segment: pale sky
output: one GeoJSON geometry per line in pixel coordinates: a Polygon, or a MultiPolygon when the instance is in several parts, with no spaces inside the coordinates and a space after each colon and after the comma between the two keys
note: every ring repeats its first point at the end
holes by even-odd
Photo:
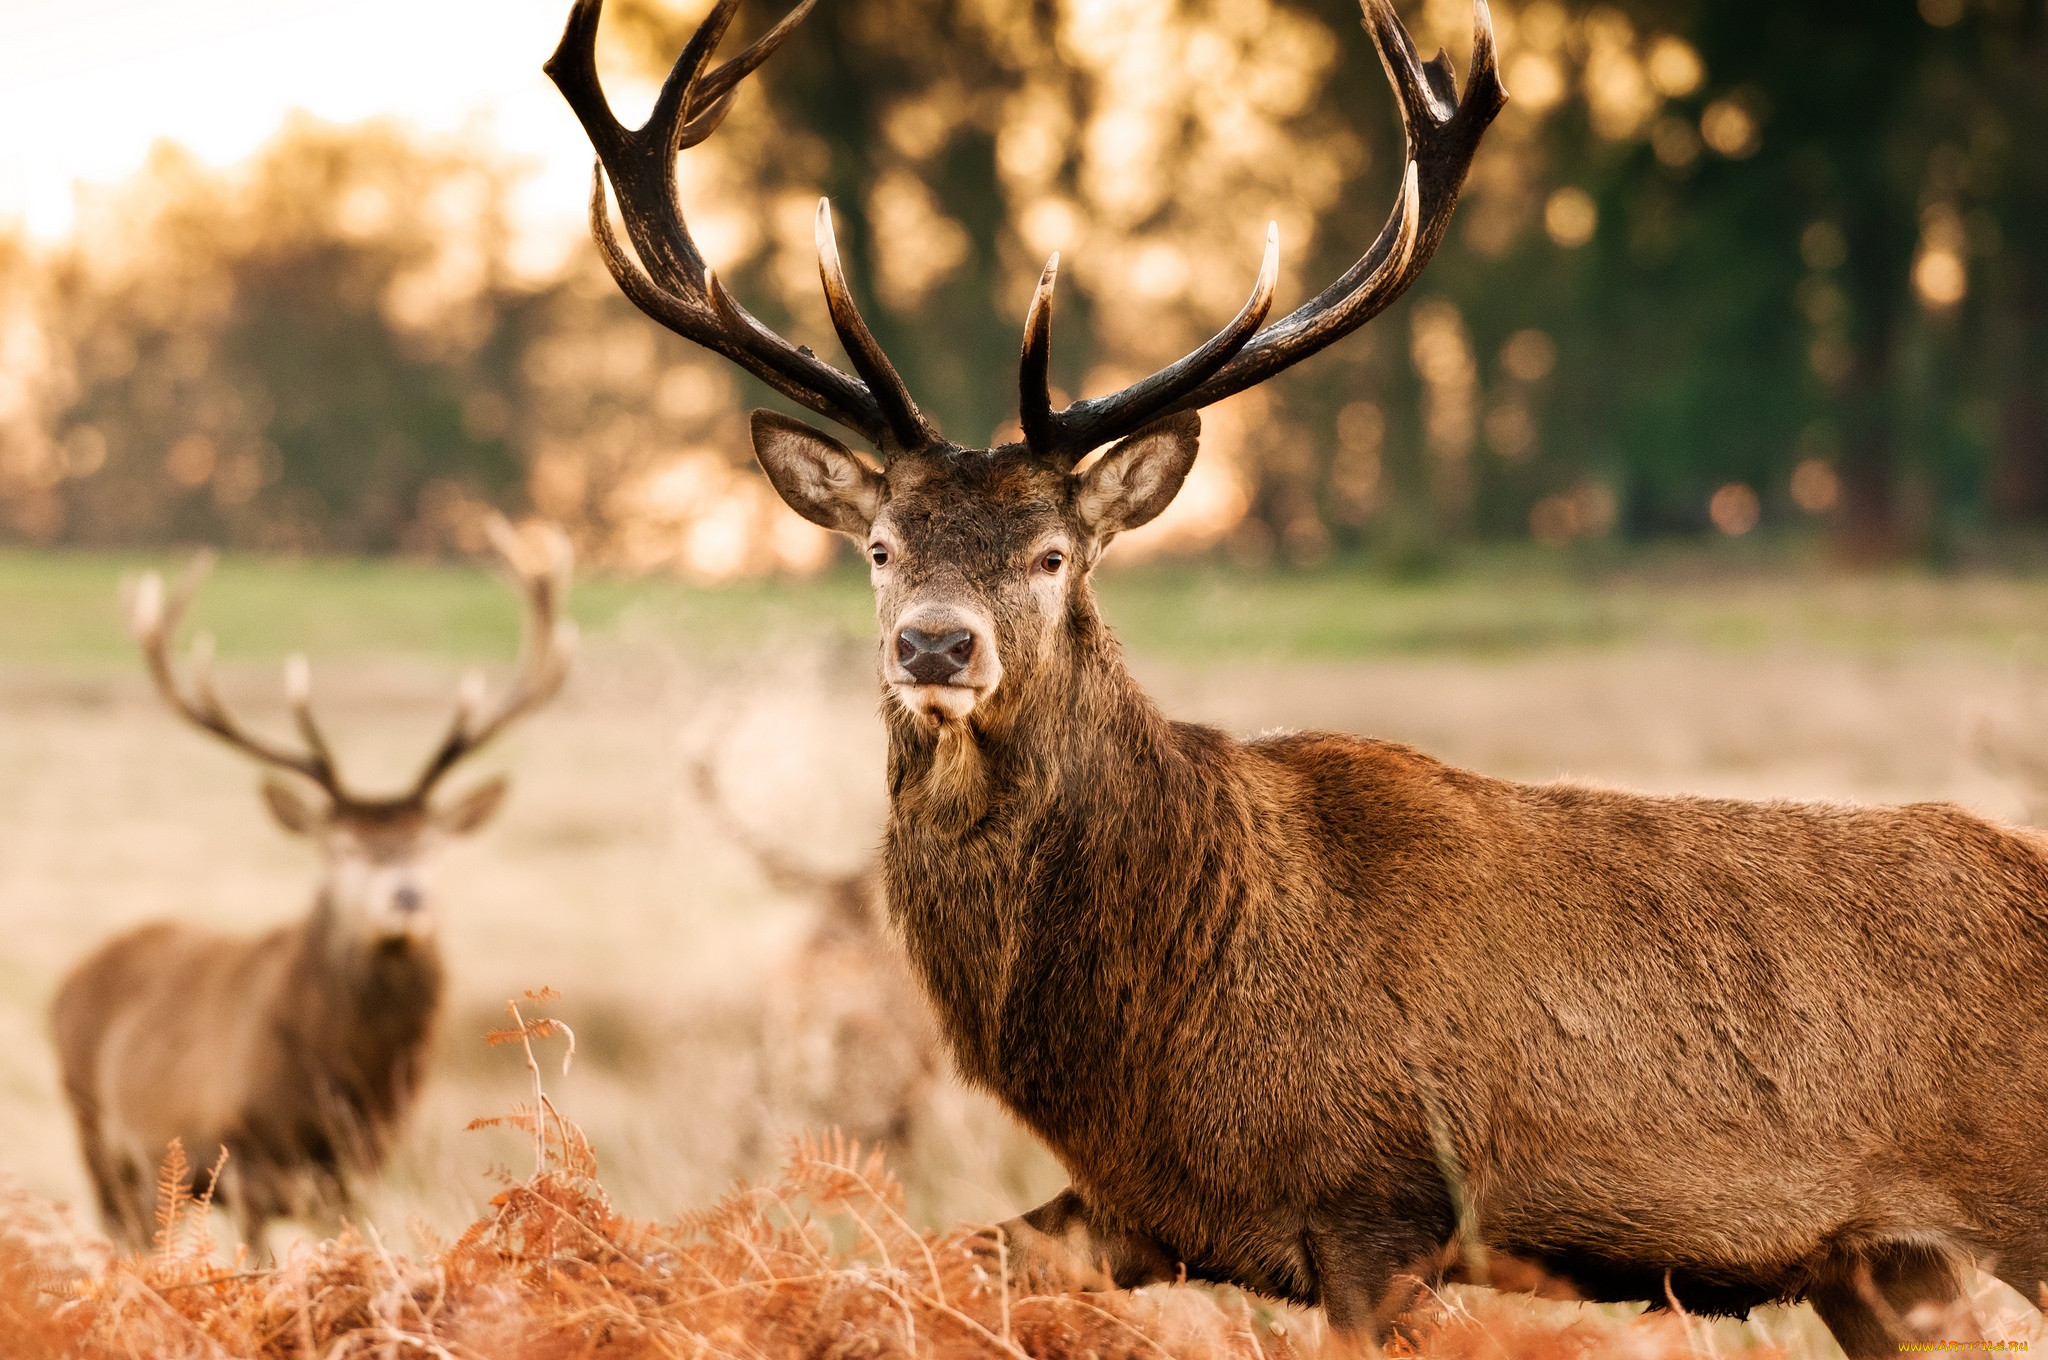
{"type": "Polygon", "coordinates": [[[428,131],[454,131],[478,120],[494,144],[535,164],[518,206],[538,249],[580,236],[591,153],[573,117],[540,70],[567,17],[568,0],[0,0],[0,219],[21,222],[43,242],[63,237],[73,221],[76,182],[112,184],[135,172],[158,139],[176,141],[212,165],[231,165],[261,146],[295,107],[334,123],[395,114],[428,131]]]}

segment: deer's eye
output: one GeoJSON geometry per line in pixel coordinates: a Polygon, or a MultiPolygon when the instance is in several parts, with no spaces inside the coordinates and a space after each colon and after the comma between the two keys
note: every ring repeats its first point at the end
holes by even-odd
{"type": "Polygon", "coordinates": [[[1054,549],[1044,553],[1039,560],[1039,568],[1049,574],[1057,574],[1064,564],[1065,555],[1062,551],[1054,549]]]}
{"type": "Polygon", "coordinates": [[[889,549],[880,544],[872,544],[868,551],[872,562],[877,566],[885,566],[890,559],[889,549]]]}

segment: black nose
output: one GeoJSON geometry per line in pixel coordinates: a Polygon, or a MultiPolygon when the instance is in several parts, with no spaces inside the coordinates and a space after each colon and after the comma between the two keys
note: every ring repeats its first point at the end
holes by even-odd
{"type": "Polygon", "coordinates": [[[409,885],[397,888],[393,894],[393,906],[399,913],[408,914],[417,911],[423,906],[423,896],[418,888],[409,885]]]}
{"type": "Polygon", "coordinates": [[[950,682],[972,659],[975,644],[973,634],[967,629],[959,629],[943,634],[934,634],[906,627],[896,637],[897,660],[919,684],[944,684],[950,682]]]}

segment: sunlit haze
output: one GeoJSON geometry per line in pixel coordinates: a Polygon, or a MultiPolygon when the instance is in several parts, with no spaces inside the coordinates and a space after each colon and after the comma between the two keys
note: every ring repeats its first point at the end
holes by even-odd
{"type": "Polygon", "coordinates": [[[59,239],[74,222],[78,185],[113,185],[135,172],[159,140],[176,142],[212,165],[242,160],[273,135],[294,108],[336,123],[393,115],[431,132],[473,129],[534,166],[517,204],[536,252],[577,233],[591,154],[579,128],[539,69],[566,17],[566,0],[61,0],[0,0],[0,128],[0,219],[21,222],[39,240],[59,239]]]}

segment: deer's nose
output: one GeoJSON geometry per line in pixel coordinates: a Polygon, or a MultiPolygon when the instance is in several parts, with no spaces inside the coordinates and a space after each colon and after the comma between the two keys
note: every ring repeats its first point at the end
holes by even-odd
{"type": "Polygon", "coordinates": [[[896,637],[896,659],[917,683],[924,684],[947,684],[969,664],[973,657],[975,642],[972,632],[962,627],[939,635],[914,628],[904,628],[896,637]]]}
{"type": "Polygon", "coordinates": [[[424,896],[417,886],[406,884],[395,889],[392,898],[392,904],[395,910],[404,916],[419,911],[424,905],[424,896]]]}

